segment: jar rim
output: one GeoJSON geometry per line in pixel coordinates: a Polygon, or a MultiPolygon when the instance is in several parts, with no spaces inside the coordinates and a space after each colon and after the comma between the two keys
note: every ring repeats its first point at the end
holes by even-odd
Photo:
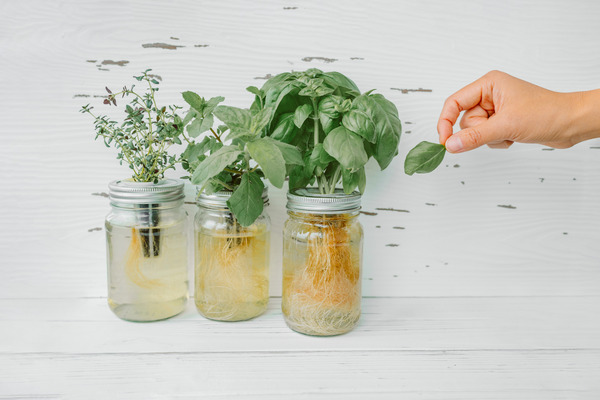
{"type": "MultiPolygon", "coordinates": [[[[228,190],[222,190],[208,195],[205,191],[198,193],[196,201],[197,205],[202,207],[214,209],[229,209],[227,202],[233,193],[232,191],[228,190]]],[[[263,206],[269,206],[268,187],[265,186],[262,193],[263,206]]],[[[199,190],[198,186],[196,190],[199,190]]]]}
{"type": "Polygon", "coordinates": [[[334,193],[326,194],[321,194],[318,188],[310,187],[312,188],[303,188],[290,190],[287,195],[287,209],[294,212],[323,213],[338,214],[347,213],[360,210],[361,206],[361,201],[362,195],[357,191],[347,194],[341,189],[335,189],[334,193]]]}
{"type": "Polygon", "coordinates": [[[169,203],[178,203],[184,199],[184,183],[174,179],[163,179],[156,183],[150,182],[137,182],[130,178],[128,179],[116,180],[108,183],[110,204],[119,207],[131,207],[140,204],[153,204],[165,206],[169,203]]]}

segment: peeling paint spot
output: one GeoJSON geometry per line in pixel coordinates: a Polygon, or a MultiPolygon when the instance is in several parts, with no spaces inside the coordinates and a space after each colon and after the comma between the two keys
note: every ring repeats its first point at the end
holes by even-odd
{"type": "Polygon", "coordinates": [[[151,78],[154,78],[160,81],[162,81],[162,77],[159,75],[151,74],[146,75],[151,78]]]}
{"type": "Polygon", "coordinates": [[[364,60],[364,58],[362,57],[351,57],[350,60],[364,60]]]}
{"type": "Polygon", "coordinates": [[[432,92],[432,89],[427,89],[421,88],[415,89],[397,88],[392,87],[392,88],[389,89],[399,91],[403,94],[407,94],[410,92],[432,92]]]}
{"type": "Polygon", "coordinates": [[[101,231],[102,231],[102,228],[100,227],[96,227],[94,228],[88,229],[88,232],[101,231]]]}
{"type": "Polygon", "coordinates": [[[375,228],[381,228],[381,225],[376,225],[375,228]]]}
{"type": "Polygon", "coordinates": [[[126,60],[115,61],[111,60],[103,60],[101,64],[102,65],[113,65],[124,66],[130,62],[126,60]]]}
{"type": "Polygon", "coordinates": [[[391,244],[386,244],[386,247],[399,247],[399,244],[393,243],[389,243],[391,244]]]}
{"type": "Polygon", "coordinates": [[[465,182],[463,181],[460,182],[462,183],[460,184],[465,185],[465,182]]]}
{"type": "Polygon", "coordinates": [[[197,44],[195,45],[194,46],[194,47],[199,48],[205,48],[210,46],[207,44],[197,44]]]}
{"type": "Polygon", "coordinates": [[[109,69],[105,68],[98,68],[98,70],[103,71],[109,71],[109,69]]]}
{"type": "Polygon", "coordinates": [[[368,278],[368,280],[373,280],[373,278],[368,278]]]}
{"type": "Polygon", "coordinates": [[[543,183],[545,179],[546,178],[539,178],[540,182],[543,183]]]}
{"type": "Polygon", "coordinates": [[[448,264],[448,262],[444,262],[443,266],[444,265],[447,266],[448,264]]]}
{"type": "Polygon", "coordinates": [[[397,278],[399,276],[397,275],[393,275],[393,277],[397,278]]]}
{"type": "Polygon", "coordinates": [[[254,77],[255,80],[261,79],[259,80],[265,80],[269,79],[273,77],[273,75],[269,73],[262,77],[254,77]]]}
{"type": "Polygon", "coordinates": [[[568,232],[563,232],[563,235],[568,235],[568,232]]]}
{"type": "Polygon", "coordinates": [[[425,265],[426,268],[429,268],[431,266],[429,265],[425,265]]]}
{"type": "Polygon", "coordinates": [[[377,213],[373,212],[364,211],[360,211],[360,213],[364,215],[373,216],[377,215],[377,213]]]}
{"type": "Polygon", "coordinates": [[[600,149],[600,146],[591,146],[590,149],[600,149]]]}
{"type": "Polygon", "coordinates": [[[458,164],[454,164],[453,167],[456,168],[460,168],[460,165],[458,164]]]}
{"type": "Polygon", "coordinates": [[[331,63],[337,61],[338,61],[338,59],[322,57],[306,57],[302,58],[302,61],[308,62],[312,62],[313,60],[317,60],[322,61],[326,63],[331,63]]]}
{"type": "Polygon", "coordinates": [[[108,98],[108,95],[93,95],[94,98],[108,98]]]}
{"type": "Polygon", "coordinates": [[[403,122],[406,124],[413,124],[415,123],[408,121],[403,122]]]}
{"type": "Polygon", "coordinates": [[[180,38],[171,36],[170,39],[175,40],[180,40],[180,38]]]}
{"type": "Polygon", "coordinates": [[[406,229],[404,228],[406,227],[398,226],[394,226],[393,229],[402,230],[406,229]]]}
{"type": "Polygon", "coordinates": [[[97,192],[95,193],[91,193],[92,196],[96,196],[108,198],[110,196],[105,192],[97,192]]]}
{"type": "Polygon", "coordinates": [[[72,97],[74,98],[88,98],[92,96],[85,94],[84,94],[77,94],[72,97]]]}
{"type": "Polygon", "coordinates": [[[542,148],[542,151],[553,151],[556,149],[552,148],[542,148]]]}
{"type": "Polygon", "coordinates": [[[91,63],[95,63],[98,61],[96,60],[86,60],[86,62],[91,63]]]}
{"type": "Polygon", "coordinates": [[[147,43],[142,45],[143,48],[158,48],[172,50],[177,50],[175,49],[182,47],[186,47],[184,46],[180,46],[163,43],[147,43]]]}
{"type": "Polygon", "coordinates": [[[511,205],[497,205],[497,207],[505,208],[510,209],[516,209],[516,207],[511,205]]]}
{"type": "Polygon", "coordinates": [[[428,206],[437,206],[437,204],[433,203],[424,203],[428,206]]]}
{"type": "Polygon", "coordinates": [[[413,132],[409,130],[404,132],[405,134],[409,134],[413,132]]]}
{"type": "Polygon", "coordinates": [[[388,208],[376,208],[376,210],[384,211],[388,211],[399,212],[409,213],[410,211],[402,209],[388,208]]]}
{"type": "Polygon", "coordinates": [[[283,7],[284,10],[294,10],[298,9],[298,7],[283,7]]]}
{"type": "Polygon", "coordinates": [[[573,178],[573,181],[576,181],[576,178],[573,178]]]}

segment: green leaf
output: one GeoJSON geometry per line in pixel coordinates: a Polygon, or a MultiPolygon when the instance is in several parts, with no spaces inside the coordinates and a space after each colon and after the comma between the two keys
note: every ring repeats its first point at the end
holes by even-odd
{"type": "Polygon", "coordinates": [[[444,157],[446,150],[444,145],[423,141],[409,151],[405,160],[404,168],[406,174],[411,175],[415,173],[427,173],[432,171],[440,165],[444,157]]]}
{"type": "Polygon", "coordinates": [[[250,130],[253,134],[258,135],[267,125],[271,121],[274,110],[270,106],[266,108],[262,109],[256,114],[252,117],[250,130]]]}
{"type": "Polygon", "coordinates": [[[182,93],[182,95],[185,101],[195,110],[202,115],[203,115],[203,111],[205,104],[205,100],[197,94],[193,92],[189,91],[187,91],[182,93]]]}
{"type": "Polygon", "coordinates": [[[265,186],[256,172],[250,172],[242,175],[240,184],[233,192],[227,202],[228,207],[236,217],[239,223],[243,226],[250,226],[261,215],[264,205],[262,198],[262,193],[265,186]]]}
{"type": "Polygon", "coordinates": [[[260,97],[264,97],[264,92],[256,87],[254,86],[250,86],[246,88],[247,91],[260,97]]]}
{"type": "Polygon", "coordinates": [[[249,110],[233,107],[220,105],[214,109],[214,115],[227,125],[230,129],[230,133],[227,138],[231,140],[241,136],[249,136],[253,135],[251,129],[252,117],[249,110]]]}
{"type": "Polygon", "coordinates": [[[375,133],[377,137],[373,156],[376,160],[382,170],[386,168],[397,154],[398,146],[401,135],[401,123],[399,119],[397,110],[393,103],[392,103],[379,94],[365,96],[360,96],[355,99],[353,106],[357,109],[365,112],[372,117],[375,124],[375,133]]]}
{"type": "Polygon", "coordinates": [[[261,140],[269,141],[278,147],[284,159],[286,164],[297,165],[304,165],[304,162],[302,158],[302,155],[297,147],[292,145],[280,142],[269,137],[266,137],[261,140]]]}
{"type": "Polygon", "coordinates": [[[358,169],[367,163],[368,158],[364,148],[362,139],[342,126],[341,126],[331,131],[326,137],[323,143],[325,151],[337,160],[344,168],[351,169],[358,169]]]}
{"type": "Polygon", "coordinates": [[[305,104],[300,106],[295,110],[294,117],[294,124],[300,129],[306,120],[311,114],[313,110],[313,107],[309,104],[305,104]]]}
{"type": "Polygon", "coordinates": [[[189,111],[184,118],[182,122],[183,127],[184,126],[188,125],[189,122],[198,115],[196,111],[193,108],[189,110],[189,111]]]}
{"type": "Polygon", "coordinates": [[[306,164],[307,167],[306,170],[307,173],[312,175],[315,168],[319,167],[323,170],[325,170],[329,164],[335,160],[332,156],[325,151],[323,144],[318,143],[313,149],[306,164]]]}
{"type": "Polygon", "coordinates": [[[295,137],[299,130],[294,123],[294,113],[286,113],[282,114],[270,136],[271,137],[276,140],[285,143],[290,143],[295,137]]]}
{"type": "Polygon", "coordinates": [[[342,181],[344,193],[351,194],[358,184],[359,182],[359,171],[353,172],[347,169],[342,169],[342,181]]]}
{"type": "Polygon", "coordinates": [[[226,98],[219,96],[218,97],[214,97],[207,101],[204,108],[204,114],[202,115],[206,116],[213,112],[216,107],[217,107],[219,103],[223,102],[226,98]]]}
{"type": "Polygon", "coordinates": [[[224,146],[203,160],[194,172],[191,180],[193,184],[202,186],[211,178],[223,171],[224,168],[235,161],[242,152],[235,146],[224,146]]]}
{"type": "Polygon", "coordinates": [[[359,192],[362,194],[364,194],[366,187],[366,175],[365,168],[363,167],[358,170],[359,175],[358,186],[359,192]]]}
{"type": "Polygon", "coordinates": [[[279,147],[273,143],[274,140],[270,138],[261,138],[247,143],[246,147],[251,157],[258,163],[266,177],[275,187],[282,188],[285,178],[286,172],[285,161],[279,147]]]}
{"type": "Polygon", "coordinates": [[[353,81],[344,75],[338,72],[333,71],[331,72],[325,72],[322,76],[325,82],[332,86],[338,86],[353,92],[360,93],[359,89],[353,81]]]}
{"type": "Polygon", "coordinates": [[[196,118],[192,123],[187,126],[187,130],[190,137],[194,138],[207,131],[212,127],[214,120],[213,115],[209,114],[206,118],[196,118]]]}
{"type": "Polygon", "coordinates": [[[361,136],[370,142],[374,143],[376,141],[375,128],[374,124],[371,118],[365,112],[358,110],[351,110],[343,116],[342,123],[347,129],[361,136]]]}

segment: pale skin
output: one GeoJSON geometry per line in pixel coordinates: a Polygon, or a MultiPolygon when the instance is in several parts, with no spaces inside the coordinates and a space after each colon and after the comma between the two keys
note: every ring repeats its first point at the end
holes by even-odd
{"type": "Polygon", "coordinates": [[[600,137],[600,89],[582,92],[561,93],[548,90],[499,71],[492,71],[452,95],[445,101],[437,126],[440,143],[445,145],[447,150],[452,153],[459,153],[487,145],[492,148],[507,148],[515,142],[526,143],[536,143],[555,148],[567,148],[585,140],[600,137]],[[461,130],[453,134],[453,128],[463,110],[464,113],[460,121],[461,130]]]}

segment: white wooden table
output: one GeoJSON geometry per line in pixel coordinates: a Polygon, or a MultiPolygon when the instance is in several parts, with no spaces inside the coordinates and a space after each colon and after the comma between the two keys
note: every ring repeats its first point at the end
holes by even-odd
{"type": "Polygon", "coordinates": [[[436,140],[435,124],[442,102],[449,94],[491,69],[500,69],[554,90],[569,91],[600,88],[600,3],[592,1],[482,2],[456,1],[300,1],[37,1],[0,1],[0,221],[0,398],[69,399],[239,398],[254,399],[600,399],[600,139],[582,143],[568,150],[554,150],[534,145],[516,145],[505,151],[485,149],[448,157],[440,169],[429,176],[405,176],[401,168],[407,151],[421,140],[436,140]],[[262,84],[269,74],[312,67],[343,72],[353,78],[362,90],[376,88],[398,106],[405,130],[399,156],[383,174],[370,162],[361,220],[366,230],[362,320],[353,333],[333,338],[312,338],[289,331],[281,318],[281,228],[285,218],[284,193],[272,191],[273,242],[270,307],[266,315],[243,323],[216,323],[198,316],[191,302],[184,313],[168,321],[145,324],[128,323],[115,318],[107,308],[103,219],[109,208],[105,193],[108,181],[128,175],[114,160],[115,152],[94,141],[91,121],[76,111],[86,102],[100,108],[105,86],[119,88],[147,66],[162,77],[161,101],[183,104],[179,92],[192,89],[205,96],[224,95],[230,105],[247,106],[251,100],[244,87],[262,84]]]}

